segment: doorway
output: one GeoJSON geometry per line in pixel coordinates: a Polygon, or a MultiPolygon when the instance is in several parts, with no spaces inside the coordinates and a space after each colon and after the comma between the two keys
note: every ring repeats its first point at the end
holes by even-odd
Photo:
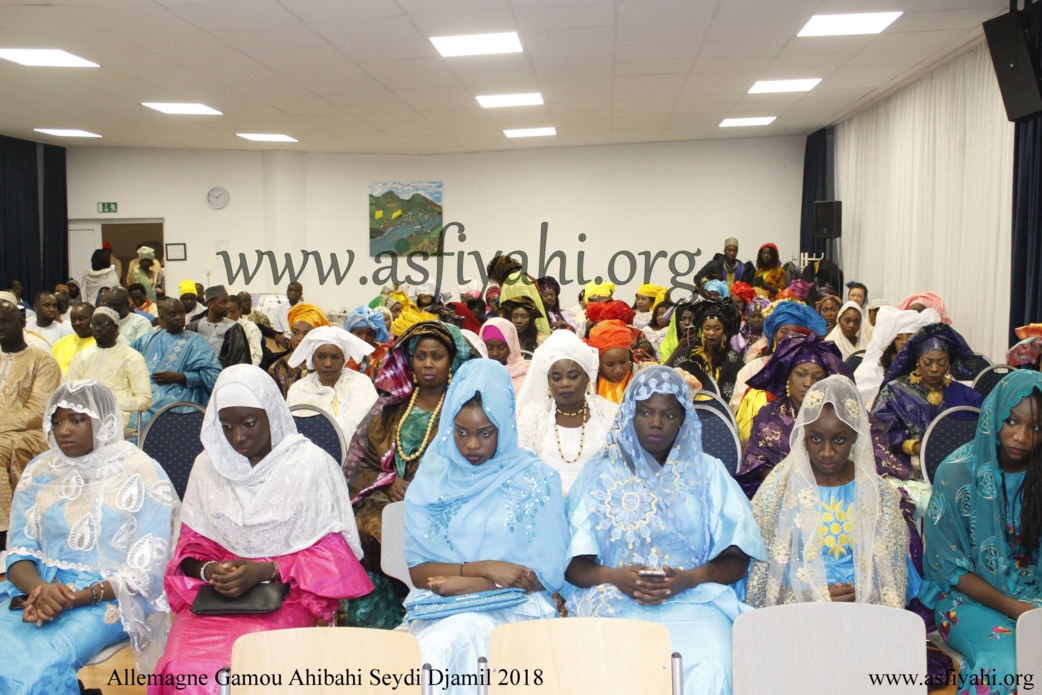
{"type": "Polygon", "coordinates": [[[81,220],[69,220],[69,262],[70,276],[78,280],[90,267],[90,258],[92,253],[106,242],[111,243],[113,260],[117,262],[121,285],[126,286],[126,277],[131,261],[137,258],[136,250],[141,244],[155,249],[157,263],[163,265],[164,237],[164,221],[159,219],[121,221],[81,220]]]}

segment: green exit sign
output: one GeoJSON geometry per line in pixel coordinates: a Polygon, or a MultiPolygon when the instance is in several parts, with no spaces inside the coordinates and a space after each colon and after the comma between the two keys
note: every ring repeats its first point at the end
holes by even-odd
{"type": "Polygon", "coordinates": [[[98,213],[118,213],[118,206],[116,202],[98,202],[97,207],[98,213]]]}

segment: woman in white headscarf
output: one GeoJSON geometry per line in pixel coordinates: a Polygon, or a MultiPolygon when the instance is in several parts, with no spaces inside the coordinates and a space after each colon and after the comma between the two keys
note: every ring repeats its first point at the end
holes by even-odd
{"type": "Polygon", "coordinates": [[[870,340],[864,319],[864,310],[856,301],[847,301],[840,309],[837,315],[836,326],[828,334],[825,339],[834,343],[839,349],[844,361],[857,352],[866,350],[870,340]]]}
{"type": "Polygon", "coordinates": [[[890,306],[883,306],[879,308],[873,335],[860,365],[855,371],[855,382],[864,403],[871,408],[881,385],[885,372],[905,341],[924,326],[942,322],[939,314],[932,308],[925,309],[921,312],[910,310],[903,310],[890,306]]]}
{"type": "Polygon", "coordinates": [[[360,365],[375,348],[353,334],[340,328],[327,326],[314,329],[308,333],[289,359],[288,364],[294,368],[305,362],[309,374],[291,386],[286,398],[287,406],[305,404],[320,408],[334,417],[343,433],[346,441],[350,441],[358,425],[378,399],[378,394],[370,378],[352,368],[349,364],[360,365]]]}
{"type": "Polygon", "coordinates": [[[518,422],[519,445],[527,449],[560,473],[565,495],[578,477],[584,465],[603,445],[619,406],[596,394],[594,390],[600,364],[598,352],[568,330],[558,330],[553,332],[535,351],[526,380],[518,395],[518,422]]]}
{"type": "Polygon", "coordinates": [[[123,438],[123,423],[118,401],[110,389],[97,381],[85,380],[62,384],[49,399],[42,425],[50,449],[33,460],[22,475],[13,500],[6,566],[7,581],[0,584],[0,690],[5,695],[78,694],[76,671],[102,649],[129,637],[139,673],[150,673],[163,649],[168,627],[168,605],[163,593],[163,570],[169,557],[174,517],[179,504],[175,490],[159,464],[123,438]]]}
{"type": "Polygon", "coordinates": [[[768,560],[754,562],[749,578],[748,601],[760,607],[796,602],[863,602],[901,608],[918,593],[920,580],[909,559],[908,532],[900,507],[901,496],[895,488],[882,480],[876,470],[868,414],[852,381],[841,375],[832,375],[813,385],[805,396],[792,433],[790,454],[767,476],[753,500],[753,513],[765,540],[768,560]]]}
{"type": "Polygon", "coordinates": [[[315,625],[319,619],[331,622],[341,599],[362,596],[373,589],[359,562],[362,553],[346,483],[337,463],[323,450],[299,434],[276,383],[260,369],[251,365],[235,365],[224,370],[216,383],[200,430],[204,450],[194,463],[185,496],[180,537],[165,577],[165,589],[176,619],[157,671],[165,685],[149,685],[149,695],[213,695],[218,689],[212,674],[229,663],[233,641],[245,633],[315,625]],[[282,582],[289,590],[275,612],[232,615],[196,615],[191,609],[201,588],[211,584],[219,599],[240,597],[264,582],[282,582]],[[207,684],[182,687],[190,675],[207,675],[207,684]]]}

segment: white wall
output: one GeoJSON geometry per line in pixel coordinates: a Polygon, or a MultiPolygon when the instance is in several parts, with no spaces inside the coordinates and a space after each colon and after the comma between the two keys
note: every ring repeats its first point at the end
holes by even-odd
{"type": "MultiPolygon", "coordinates": [[[[331,275],[320,289],[313,256],[301,276],[306,298],[326,308],[351,308],[374,297],[391,266],[388,260],[377,264],[368,254],[368,191],[370,182],[441,180],[444,184],[444,220],[465,225],[465,242],[452,233],[445,239],[447,253],[464,252],[463,279],[481,279],[473,252],[480,254],[482,268],[497,250],[527,252],[530,274],[539,275],[540,226],[548,222],[547,256],[560,248],[567,259],[562,305],[573,305],[580,288],[576,283],[577,263],[582,259],[585,281],[607,273],[609,260],[617,251],[665,253],[674,260],[675,272],[671,272],[668,257],[658,261],[650,280],[664,285],[689,282],[693,268],[687,253],[701,251],[696,268],[722,248],[722,239],[734,235],[741,241],[741,259],[753,258],[760,243],[777,242],[785,259],[798,252],[804,137],[785,137],[416,157],[278,152],[73,148],[68,151],[69,219],[94,219],[99,201],[118,201],[119,213],[104,218],[164,218],[166,242],[186,242],[188,261],[167,263],[168,287],[186,279],[264,293],[287,285],[288,275],[276,283],[267,260],[248,286],[242,276],[232,282],[218,251],[228,251],[235,270],[242,252],[253,269],[259,251],[273,251],[281,266],[287,252],[299,268],[303,250],[320,251],[328,273],[329,254],[336,254],[342,274],[353,249],[354,263],[339,286],[331,275]],[[204,197],[212,186],[223,186],[230,192],[230,203],[221,211],[210,210],[204,197]]],[[[454,290],[457,285],[457,255],[445,258],[442,287],[454,290]]],[[[643,278],[645,260],[638,255],[638,275],[616,295],[628,301],[643,278]]],[[[631,270],[624,257],[615,268],[624,280],[631,270]]],[[[421,264],[434,278],[438,264],[432,259],[421,264]]],[[[562,280],[559,263],[552,263],[548,273],[562,280]]],[[[403,258],[399,276],[411,273],[403,258]]]]}

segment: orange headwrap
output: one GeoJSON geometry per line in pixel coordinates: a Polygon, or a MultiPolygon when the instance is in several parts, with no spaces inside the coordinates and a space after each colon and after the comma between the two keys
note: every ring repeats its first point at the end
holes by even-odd
{"type": "Polygon", "coordinates": [[[618,320],[607,320],[598,324],[591,330],[589,343],[598,350],[600,355],[611,349],[621,348],[629,350],[632,343],[632,334],[625,324],[618,320]]]}
{"type": "Polygon", "coordinates": [[[1042,336],[1042,324],[1029,324],[1029,325],[1018,328],[1014,330],[1016,334],[1022,341],[1030,337],[1037,337],[1042,336]]]}
{"type": "Polygon", "coordinates": [[[310,325],[314,328],[328,326],[330,325],[324,313],[315,305],[302,303],[292,306],[288,313],[288,322],[290,327],[299,322],[304,322],[310,325]]]}
{"type": "Polygon", "coordinates": [[[756,297],[756,291],[748,284],[737,280],[730,288],[730,292],[732,297],[736,296],[742,299],[746,304],[756,297]]]}

